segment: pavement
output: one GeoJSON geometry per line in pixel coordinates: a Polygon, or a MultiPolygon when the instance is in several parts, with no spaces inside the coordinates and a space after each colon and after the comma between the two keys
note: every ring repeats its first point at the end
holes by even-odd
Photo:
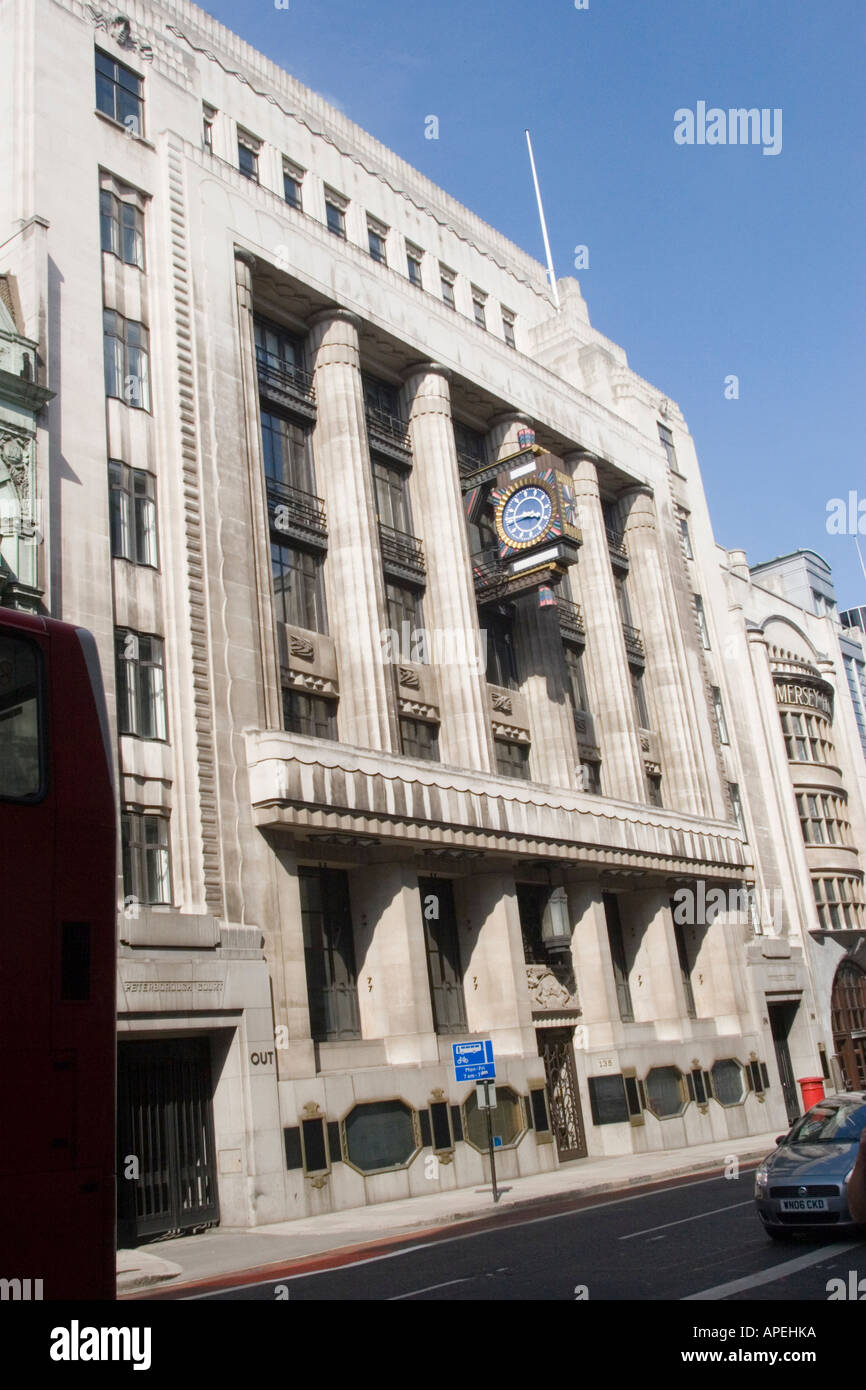
{"type": "Polygon", "coordinates": [[[721,1172],[732,1155],[742,1164],[760,1160],[775,1147],[776,1129],[770,1133],[717,1141],[684,1149],[577,1160],[549,1172],[506,1180],[495,1208],[490,1185],[440,1192],[252,1228],[219,1227],[203,1233],[164,1240],[117,1254],[117,1298],[135,1298],[176,1290],[179,1296],[208,1282],[247,1282],[256,1274],[277,1276],[293,1267],[320,1268],[347,1263],[413,1235],[441,1234],[444,1228],[462,1223],[510,1221],[521,1213],[529,1214],[594,1196],[697,1174],[721,1172]]]}

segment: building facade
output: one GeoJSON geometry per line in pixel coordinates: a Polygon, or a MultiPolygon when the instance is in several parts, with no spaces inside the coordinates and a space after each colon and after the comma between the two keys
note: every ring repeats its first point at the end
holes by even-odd
{"type": "MultiPolygon", "coordinates": [[[[557,312],[542,266],[309,91],[189,3],[133,4],[124,16],[73,0],[4,0],[0,12],[18,39],[2,56],[13,161],[2,176],[2,272],[17,295],[45,407],[33,432],[34,496],[45,504],[36,570],[18,578],[45,611],[89,626],[99,641],[116,739],[119,795],[119,1161],[136,1154],[139,1177],[120,1182],[124,1240],[211,1224],[252,1225],[484,1181],[486,1132],[473,1085],[456,1083],[451,1043],[489,1037],[496,1053],[498,1168],[506,1178],[594,1155],[683,1146],[782,1128],[795,1103],[768,1000],[798,1003],[787,1052],[794,1077],[813,1074],[831,1035],[816,1007],[805,938],[817,923],[776,834],[781,813],[750,711],[773,698],[769,668],[752,691],[729,653],[751,650],[751,628],[731,618],[731,588],[759,592],[715,546],[693,443],[678,407],[630,370],[624,351],[592,328],[577,281],[562,280],[557,312]],[[774,921],[761,921],[761,892],[779,888],[786,905],[774,921]]],[[[862,880],[853,848],[832,872],[862,880]]]]}

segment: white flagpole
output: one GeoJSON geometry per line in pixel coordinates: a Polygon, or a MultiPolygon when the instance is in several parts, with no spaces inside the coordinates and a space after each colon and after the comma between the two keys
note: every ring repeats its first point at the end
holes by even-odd
{"type": "Polygon", "coordinates": [[[859,541],[859,539],[855,534],[855,543],[864,577],[866,580],[866,564],[864,560],[859,541]]]}
{"type": "Polygon", "coordinates": [[[557,311],[560,309],[560,304],[547,229],[529,130],[526,129],[526,136],[533,179],[537,201],[547,262],[549,279],[552,292],[557,311]]]}

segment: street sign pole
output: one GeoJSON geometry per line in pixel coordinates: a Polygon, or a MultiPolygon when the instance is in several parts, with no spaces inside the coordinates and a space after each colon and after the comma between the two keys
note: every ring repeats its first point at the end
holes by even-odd
{"type": "Polygon", "coordinates": [[[485,1112],[486,1116],[487,1131],[493,1198],[494,1204],[498,1203],[499,1197],[496,1178],[495,1155],[491,1114],[491,1109],[488,1105],[485,1112]]]}

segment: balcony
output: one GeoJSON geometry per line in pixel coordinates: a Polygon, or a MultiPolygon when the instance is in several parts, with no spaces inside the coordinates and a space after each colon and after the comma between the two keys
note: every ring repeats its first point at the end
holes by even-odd
{"type": "Polygon", "coordinates": [[[376,407],[367,406],[365,411],[368,437],[371,452],[380,454],[405,464],[411,464],[411,447],[407,427],[403,420],[376,407]]]}
{"type": "Polygon", "coordinates": [[[459,449],[457,451],[457,459],[459,471],[462,477],[466,477],[470,476],[482,470],[485,466],[484,460],[459,449]]]}
{"type": "Polygon", "coordinates": [[[379,523],[379,533],[383,567],[387,575],[400,581],[405,580],[415,584],[425,584],[426,570],[422,543],[414,536],[379,523]]]}
{"type": "Polygon", "coordinates": [[[310,420],[316,419],[315,393],[312,374],[288,361],[274,354],[257,349],[256,360],[260,397],[263,402],[287,409],[310,420]]]}
{"type": "Polygon", "coordinates": [[[498,601],[507,589],[507,577],[501,567],[498,548],[494,547],[474,553],[471,557],[471,561],[476,600],[480,604],[498,601]]]}
{"type": "Polygon", "coordinates": [[[628,624],[623,623],[622,627],[626,650],[630,659],[644,661],[645,657],[645,651],[639,629],[628,624]]]}
{"type": "Polygon", "coordinates": [[[623,568],[628,568],[629,562],[628,552],[623,532],[610,527],[606,527],[606,534],[609,553],[612,562],[623,568]]]}
{"type": "Polygon", "coordinates": [[[585,640],[585,626],[580,605],[557,595],[556,600],[561,634],[565,639],[578,640],[585,640]]]}
{"type": "Polygon", "coordinates": [[[269,521],[271,528],[280,535],[322,549],[327,547],[327,532],[326,511],[323,501],[316,496],[272,479],[266,479],[266,487],[269,521]]]}

